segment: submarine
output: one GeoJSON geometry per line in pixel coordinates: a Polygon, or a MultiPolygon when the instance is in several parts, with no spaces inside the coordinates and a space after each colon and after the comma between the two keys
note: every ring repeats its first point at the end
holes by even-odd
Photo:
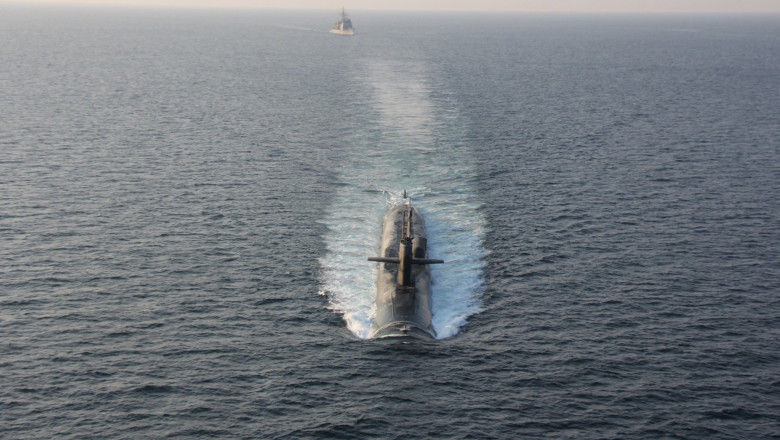
{"type": "Polygon", "coordinates": [[[376,313],[371,332],[371,338],[379,338],[397,336],[408,336],[426,339],[436,338],[436,334],[432,324],[431,289],[431,279],[429,265],[445,263],[443,260],[428,258],[424,219],[418,210],[412,206],[404,191],[403,196],[407,203],[392,207],[384,217],[380,257],[369,257],[368,261],[379,262],[377,282],[376,313]]]}

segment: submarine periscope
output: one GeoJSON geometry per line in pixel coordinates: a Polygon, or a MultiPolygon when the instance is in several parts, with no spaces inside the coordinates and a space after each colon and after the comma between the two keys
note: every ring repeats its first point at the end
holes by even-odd
{"type": "Polygon", "coordinates": [[[372,327],[371,338],[378,338],[396,336],[409,336],[421,338],[436,338],[436,333],[432,325],[431,280],[429,265],[445,263],[443,260],[428,258],[424,218],[417,209],[411,205],[411,200],[403,193],[407,203],[393,207],[384,217],[380,257],[368,257],[369,261],[379,262],[377,283],[376,314],[372,327]]]}

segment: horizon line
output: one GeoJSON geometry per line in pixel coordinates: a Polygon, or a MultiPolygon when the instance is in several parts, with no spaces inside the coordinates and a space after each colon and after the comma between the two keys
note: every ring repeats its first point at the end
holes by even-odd
{"type": "MultiPolygon", "coordinates": [[[[776,10],[764,10],[754,9],[744,10],[722,9],[710,10],[692,9],[639,9],[635,10],[619,9],[486,9],[464,8],[441,9],[380,7],[376,8],[355,7],[348,10],[355,11],[397,12],[487,13],[548,14],[575,14],[592,15],[597,14],[612,15],[636,15],[640,14],[657,15],[668,15],[672,14],[687,15],[746,15],[767,14],[776,15],[780,14],[780,7],[776,10]]],[[[293,11],[323,11],[338,10],[342,8],[271,6],[251,5],[241,1],[199,4],[187,2],[163,3],[146,0],[140,2],[129,0],[110,1],[106,0],[0,0],[0,5],[33,6],[82,6],[134,8],[222,10],[258,10],[293,11]]]]}

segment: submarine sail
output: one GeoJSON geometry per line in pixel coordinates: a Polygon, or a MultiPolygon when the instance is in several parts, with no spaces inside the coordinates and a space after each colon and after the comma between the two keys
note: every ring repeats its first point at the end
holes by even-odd
{"type": "Polygon", "coordinates": [[[427,338],[435,338],[436,334],[431,322],[432,318],[431,303],[431,281],[429,265],[443,263],[442,260],[428,258],[424,219],[418,210],[408,203],[392,208],[384,218],[380,257],[368,257],[369,261],[379,262],[377,285],[376,313],[371,332],[373,338],[392,336],[413,336],[427,338]]]}

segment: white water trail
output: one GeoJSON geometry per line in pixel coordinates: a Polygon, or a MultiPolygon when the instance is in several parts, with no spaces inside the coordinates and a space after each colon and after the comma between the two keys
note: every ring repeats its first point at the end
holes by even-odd
{"type": "Polygon", "coordinates": [[[369,338],[375,311],[377,265],[365,259],[378,254],[383,215],[393,204],[402,203],[401,193],[406,189],[414,205],[421,210],[427,224],[430,257],[445,259],[445,264],[431,266],[432,279],[433,325],[439,338],[454,336],[470,316],[481,311],[482,277],[485,253],[483,246],[485,223],[475,189],[471,186],[476,173],[470,163],[470,151],[465,143],[455,106],[434,100],[425,66],[414,62],[398,63],[375,61],[366,65],[365,87],[371,98],[365,117],[370,118],[363,133],[354,133],[349,140],[354,151],[340,173],[341,187],[323,221],[328,230],[326,237],[327,253],[320,260],[322,271],[322,294],[328,296],[330,308],[343,316],[348,329],[360,338],[369,338]]]}

